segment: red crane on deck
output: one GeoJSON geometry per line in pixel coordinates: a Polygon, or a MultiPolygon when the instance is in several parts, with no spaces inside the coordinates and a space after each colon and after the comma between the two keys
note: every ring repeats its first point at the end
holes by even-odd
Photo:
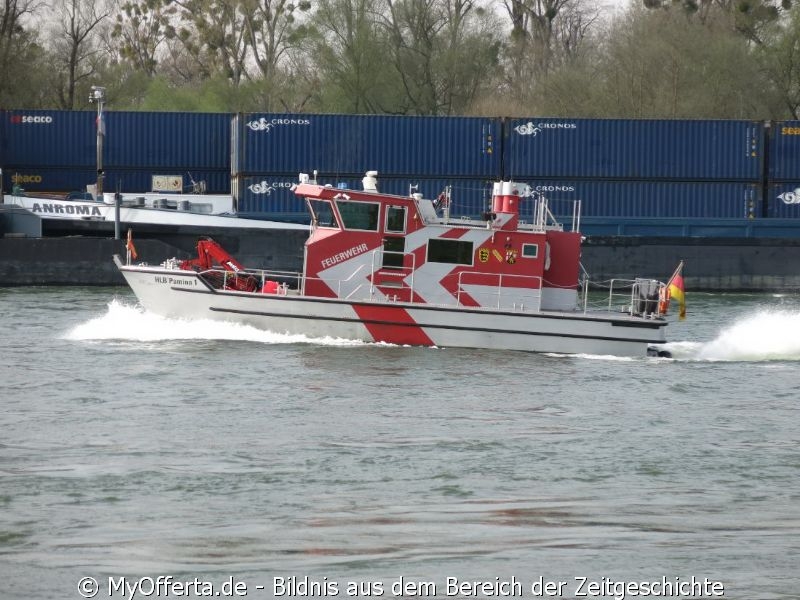
{"type": "Polygon", "coordinates": [[[180,269],[204,272],[204,276],[216,287],[232,290],[252,292],[257,289],[257,281],[255,277],[245,272],[245,267],[223,249],[220,245],[210,238],[201,238],[197,243],[198,258],[185,260],[180,263],[180,269]],[[221,267],[224,273],[214,269],[215,265],[221,267]]]}

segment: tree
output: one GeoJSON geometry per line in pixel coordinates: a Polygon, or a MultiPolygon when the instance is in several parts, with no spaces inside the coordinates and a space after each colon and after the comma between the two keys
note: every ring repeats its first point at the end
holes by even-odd
{"type": "Polygon", "coordinates": [[[310,10],[312,3],[308,0],[301,0],[297,3],[286,0],[244,0],[244,16],[245,26],[254,61],[257,66],[262,77],[269,79],[275,76],[282,58],[292,44],[296,42],[297,24],[297,16],[310,10]]]}
{"type": "Polygon", "coordinates": [[[4,74],[0,78],[0,104],[14,103],[12,99],[18,95],[16,89],[18,85],[17,78],[11,75],[16,72],[26,72],[26,66],[30,65],[40,53],[35,37],[25,26],[26,21],[35,13],[37,6],[34,0],[2,0],[0,7],[0,73],[4,74]]]}
{"type": "Polygon", "coordinates": [[[548,77],[540,102],[547,112],[580,116],[638,118],[769,118],[769,109],[765,99],[768,87],[761,76],[747,41],[738,35],[721,14],[707,25],[681,12],[661,11],[651,12],[633,6],[621,19],[613,23],[594,57],[588,57],[548,77]]]}
{"type": "Polygon", "coordinates": [[[649,9],[661,9],[666,10],[677,9],[687,15],[695,15],[699,18],[700,22],[705,24],[723,14],[733,18],[727,22],[737,31],[750,41],[759,45],[763,43],[763,37],[765,30],[769,28],[770,24],[777,22],[784,11],[788,11],[791,7],[791,0],[699,0],[666,0],[643,0],[643,6],[649,9]]]}
{"type": "Polygon", "coordinates": [[[201,79],[207,79],[220,74],[237,86],[248,77],[247,64],[249,53],[249,37],[246,30],[245,3],[240,0],[184,0],[179,3],[181,10],[181,18],[187,25],[180,29],[179,38],[194,61],[194,66],[201,74],[201,79]]]}
{"type": "Polygon", "coordinates": [[[401,88],[396,112],[427,115],[459,114],[467,109],[478,96],[481,86],[493,81],[492,75],[498,64],[499,40],[495,37],[492,16],[473,0],[387,0],[388,12],[383,24],[389,34],[391,62],[399,77],[401,88]]]}
{"type": "Polygon", "coordinates": [[[598,18],[598,10],[581,0],[502,0],[511,22],[511,31],[505,47],[505,60],[508,93],[514,102],[524,105],[532,102],[538,87],[546,77],[552,74],[563,65],[577,58],[585,41],[598,18]]]}
{"type": "Polygon", "coordinates": [[[314,57],[315,71],[321,81],[319,97],[328,110],[355,114],[360,113],[378,113],[396,108],[397,73],[386,62],[385,57],[391,53],[385,31],[381,26],[380,16],[385,4],[380,0],[320,0],[308,30],[306,47],[309,55],[314,57]]]}
{"type": "Polygon", "coordinates": [[[58,76],[56,93],[59,108],[70,109],[75,108],[76,87],[81,81],[85,81],[92,77],[95,70],[91,60],[99,51],[99,44],[90,36],[110,14],[110,8],[100,0],[66,0],[56,3],[54,7],[58,22],[54,27],[52,48],[54,57],[61,68],[58,76]]]}
{"type": "Polygon", "coordinates": [[[117,15],[111,38],[117,40],[120,57],[151,77],[156,74],[158,63],[158,54],[166,40],[173,38],[176,34],[174,26],[171,21],[176,12],[175,6],[171,4],[171,0],[129,0],[122,5],[122,12],[117,15]]]}
{"type": "Polygon", "coordinates": [[[791,12],[788,20],[784,23],[779,23],[774,26],[769,34],[765,43],[758,50],[758,55],[764,74],[772,84],[776,94],[778,107],[776,116],[780,118],[786,117],[794,119],[800,119],[800,11],[796,9],[791,12]]]}

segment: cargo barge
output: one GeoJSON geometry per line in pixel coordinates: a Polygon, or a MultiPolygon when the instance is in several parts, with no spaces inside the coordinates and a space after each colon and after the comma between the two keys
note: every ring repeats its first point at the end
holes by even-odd
{"type": "MultiPolygon", "coordinates": [[[[582,263],[595,281],[625,278],[647,273],[668,273],[678,258],[686,259],[685,280],[688,291],[800,293],[800,274],[796,265],[800,263],[800,240],[743,239],[688,240],[684,238],[650,238],[603,236],[591,236],[583,243],[582,263]]],[[[124,253],[126,242],[112,238],[78,237],[45,238],[0,238],[0,287],[56,285],[61,286],[95,286],[124,285],[123,280],[111,260],[112,255],[124,253]]],[[[296,271],[302,264],[302,255],[295,250],[302,245],[306,235],[295,231],[276,231],[268,234],[226,235],[211,234],[244,261],[257,258],[264,269],[296,271]]],[[[186,259],[195,255],[193,244],[199,238],[163,236],[137,239],[136,248],[145,261],[158,261],[165,255],[186,259]]]]}
{"type": "Polygon", "coordinates": [[[149,199],[143,195],[120,201],[120,207],[102,202],[29,197],[6,196],[0,210],[0,286],[55,285],[117,285],[123,283],[108,258],[118,252],[123,231],[136,231],[136,243],[143,260],[155,260],[166,253],[182,257],[193,254],[198,238],[213,236],[245,260],[265,269],[292,270],[303,260],[298,251],[308,232],[308,225],[244,219],[220,214],[209,214],[215,205],[225,206],[224,198],[188,195],[149,199]],[[190,212],[191,205],[203,208],[204,213],[190,212]],[[177,210],[178,203],[185,203],[184,210],[177,210]]]}
{"type": "MultiPolygon", "coordinates": [[[[336,186],[355,187],[364,164],[380,170],[382,191],[399,195],[419,193],[432,198],[447,186],[457,192],[452,214],[474,219],[487,209],[489,181],[512,178],[547,196],[553,209],[581,200],[584,264],[594,277],[630,276],[659,269],[668,271],[677,259],[686,258],[686,281],[691,289],[797,291],[799,268],[794,269],[800,225],[800,121],[525,118],[483,117],[418,117],[257,113],[153,113],[110,111],[103,119],[105,191],[131,192],[148,188],[155,177],[176,180],[176,192],[202,187],[207,193],[229,194],[239,217],[302,224],[307,217],[289,189],[299,170],[317,169],[336,186]],[[627,251],[636,246],[642,248],[635,260],[627,251]]],[[[0,110],[0,187],[8,193],[14,185],[32,192],[59,193],[81,189],[96,176],[97,121],[94,111],[0,110]]],[[[86,269],[88,263],[117,252],[111,225],[87,222],[71,228],[45,219],[38,231],[17,227],[26,217],[6,211],[0,218],[0,285],[61,284],[68,281],[87,286],[120,282],[106,265],[86,269]],[[75,261],[82,263],[80,280],[63,275],[75,261]]],[[[296,269],[303,258],[292,253],[297,233],[244,234],[174,225],[151,227],[135,233],[145,253],[148,245],[168,244],[180,258],[189,256],[199,235],[224,235],[225,245],[251,265],[260,253],[265,267],[296,269]]]]}
{"type": "MultiPolygon", "coordinates": [[[[587,219],[580,225],[585,237],[582,246],[582,264],[594,281],[626,278],[655,273],[668,274],[678,259],[686,261],[685,278],[687,288],[694,291],[759,292],[799,292],[800,286],[800,223],[783,220],[711,219],[587,219]]],[[[87,286],[123,285],[124,281],[110,259],[113,255],[124,253],[125,241],[114,238],[113,223],[82,222],[67,226],[64,221],[48,220],[43,228],[40,218],[29,211],[0,204],[0,286],[74,285],[87,286]]],[[[202,237],[213,237],[238,259],[259,269],[299,271],[303,263],[302,246],[309,233],[305,227],[245,229],[163,225],[133,226],[136,247],[142,261],[158,263],[167,255],[186,260],[196,255],[196,241],[202,237]]]]}

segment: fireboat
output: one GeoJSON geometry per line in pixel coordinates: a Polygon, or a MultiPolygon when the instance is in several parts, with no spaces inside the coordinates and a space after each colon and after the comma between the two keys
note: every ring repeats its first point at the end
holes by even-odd
{"type": "Polygon", "coordinates": [[[589,291],[591,284],[581,266],[580,206],[577,202],[567,228],[553,216],[546,199],[521,182],[494,182],[490,209],[478,220],[450,217],[451,189],[447,188],[435,199],[424,199],[421,194],[393,195],[378,192],[377,172],[368,171],[360,191],[316,182],[316,175],[301,174],[292,191],[305,202],[310,216],[310,235],[305,243],[303,272],[296,273],[248,269],[211,239],[200,239],[195,260],[166,259],[159,267],[135,262],[135,247],[129,234],[127,261],[115,254],[115,263],[145,310],[170,318],[224,320],[275,332],[413,346],[495,349],[553,353],[631,356],[669,356],[660,346],[665,343],[669,300],[667,285],[655,279],[612,280],[605,283],[601,299],[589,291]],[[532,219],[521,219],[520,205],[530,202],[532,219]]]}

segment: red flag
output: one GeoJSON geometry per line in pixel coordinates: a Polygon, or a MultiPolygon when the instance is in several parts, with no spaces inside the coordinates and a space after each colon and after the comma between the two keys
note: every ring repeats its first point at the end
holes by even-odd
{"type": "Polygon", "coordinates": [[[127,239],[126,246],[127,251],[130,253],[131,257],[135,260],[138,258],[138,254],[133,243],[132,238],[132,230],[128,229],[127,239]]]}

